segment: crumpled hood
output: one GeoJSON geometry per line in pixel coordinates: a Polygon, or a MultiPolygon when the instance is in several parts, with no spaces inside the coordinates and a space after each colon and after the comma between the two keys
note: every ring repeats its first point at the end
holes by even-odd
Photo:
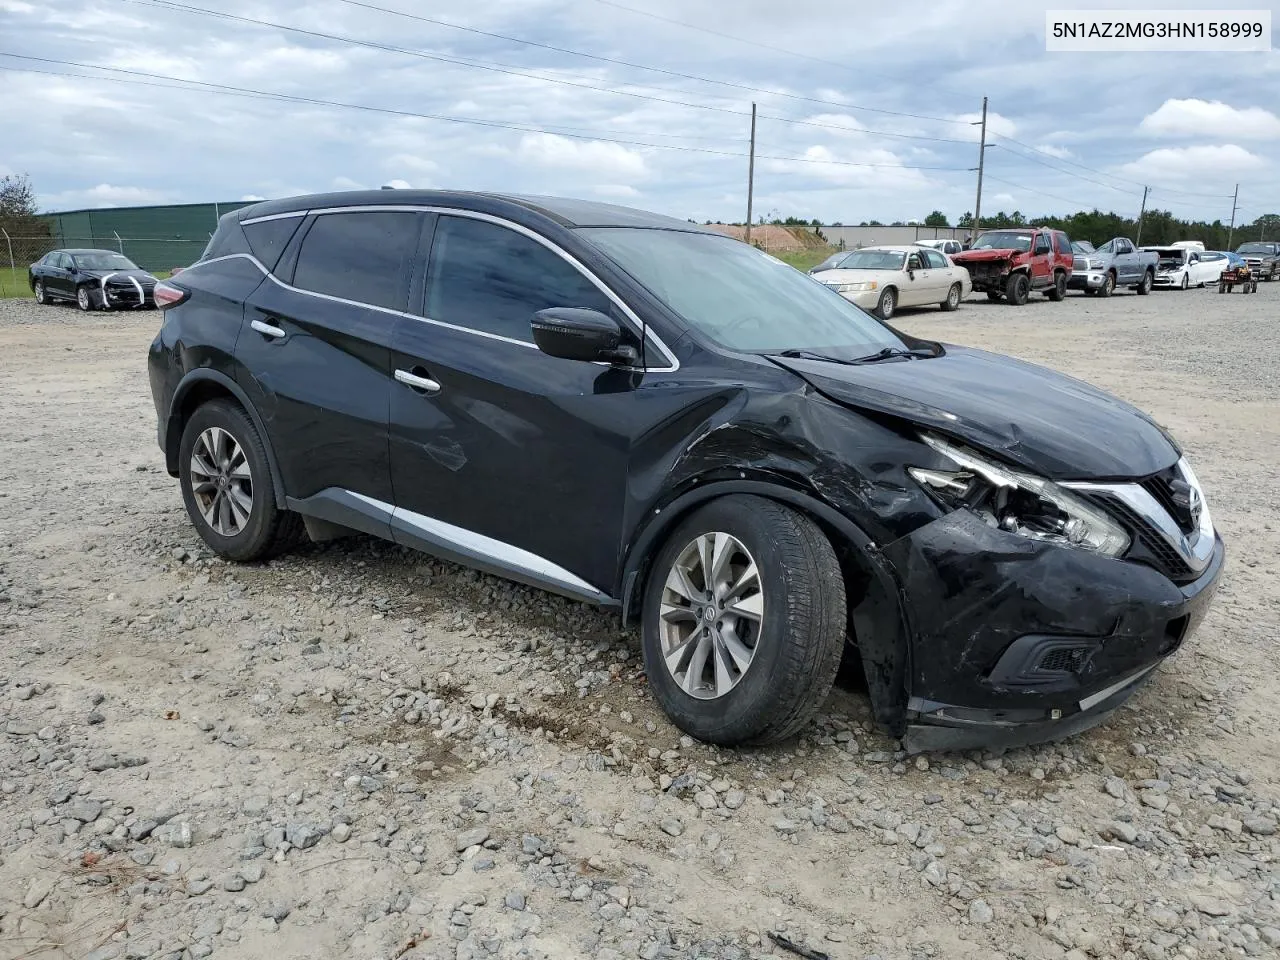
{"type": "Polygon", "coordinates": [[[967,250],[952,256],[952,260],[958,264],[1010,260],[1020,256],[1023,252],[1018,250],[1001,248],[997,249],[967,250]]]}
{"type": "Polygon", "coordinates": [[[157,282],[155,277],[146,271],[141,269],[131,270],[112,270],[103,269],[99,270],[82,270],[80,275],[99,279],[109,276],[123,279],[134,278],[140,282],[149,284],[157,282]]]}
{"type": "Polygon", "coordinates": [[[1122,400],[1074,378],[1020,360],[965,347],[946,345],[944,357],[852,365],[777,357],[773,360],[800,376],[830,399],[848,406],[901,418],[958,438],[1051,479],[1070,480],[1141,478],[1175,464],[1180,454],[1170,438],[1146,414],[1122,400]]]}

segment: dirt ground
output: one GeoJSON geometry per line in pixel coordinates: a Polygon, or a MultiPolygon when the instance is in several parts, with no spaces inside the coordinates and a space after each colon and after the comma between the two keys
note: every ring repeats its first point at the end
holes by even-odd
{"type": "Polygon", "coordinates": [[[971,298],[957,313],[905,312],[897,323],[914,334],[1008,352],[1093,381],[1150,411],[1182,441],[1229,547],[1226,576],[1206,622],[1144,690],[1106,726],[1060,745],[1004,753],[907,757],[872,727],[863,693],[834,691],[817,724],[794,742],[769,750],[718,751],[682,738],[653,706],[640,673],[637,635],[597,611],[364,538],[311,547],[266,565],[227,566],[204,550],[163,467],[143,361],[158,314],[108,315],[0,301],[0,958],[612,958],[1068,958],[1184,958],[1280,955],[1280,779],[1278,645],[1280,638],[1280,284],[1263,285],[1256,296],[1193,290],[1011,307],[971,298]]]}

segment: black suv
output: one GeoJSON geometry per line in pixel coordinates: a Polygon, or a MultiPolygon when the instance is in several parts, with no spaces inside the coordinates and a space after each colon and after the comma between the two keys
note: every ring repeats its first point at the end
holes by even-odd
{"type": "Polygon", "coordinates": [[[1052,739],[1089,727],[1118,706],[1202,618],[1223,564],[1223,550],[1195,477],[1172,438],[1140,411],[1077,380],[999,355],[917,339],[868,315],[810,278],[748,245],[682,221],[600,203],[448,192],[373,191],[265,202],[226,214],[202,259],[155,291],[166,316],[148,363],[162,449],[198,532],[221,557],[253,561],[298,541],[361,531],[639,618],[648,677],[658,701],[682,730],[720,744],[772,742],[796,733],[821,706],[844,655],[863,668],[876,718],[913,750],[1052,739]]]}

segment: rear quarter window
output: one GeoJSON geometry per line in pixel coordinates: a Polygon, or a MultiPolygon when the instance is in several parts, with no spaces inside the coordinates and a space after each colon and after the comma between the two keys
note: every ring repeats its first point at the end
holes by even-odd
{"type": "Polygon", "coordinates": [[[261,262],[268,271],[274,270],[284,250],[305,218],[301,215],[294,217],[282,218],[243,224],[242,228],[252,254],[261,262]]]}

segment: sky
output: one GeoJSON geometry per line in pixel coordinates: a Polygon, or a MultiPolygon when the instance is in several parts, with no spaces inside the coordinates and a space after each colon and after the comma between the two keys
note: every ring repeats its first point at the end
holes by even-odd
{"type": "MultiPolygon", "coordinates": [[[[1149,206],[1189,219],[1230,220],[1233,190],[1239,183],[1238,223],[1280,210],[1280,39],[1271,53],[1046,53],[1044,9],[1067,4],[942,0],[918,5],[810,0],[302,0],[0,0],[0,94],[10,106],[0,146],[0,174],[28,173],[44,210],[251,199],[390,185],[600,198],[694,220],[741,220],[745,215],[751,103],[758,105],[754,214],[848,223],[921,219],[937,208],[953,221],[974,207],[981,98],[989,97],[983,209],[1051,215],[1096,207],[1137,216],[1146,184],[1149,206]]],[[[1125,1],[1119,7],[1197,7],[1196,3],[1125,1]]],[[[1280,4],[1250,0],[1280,28],[1280,4]]]]}

